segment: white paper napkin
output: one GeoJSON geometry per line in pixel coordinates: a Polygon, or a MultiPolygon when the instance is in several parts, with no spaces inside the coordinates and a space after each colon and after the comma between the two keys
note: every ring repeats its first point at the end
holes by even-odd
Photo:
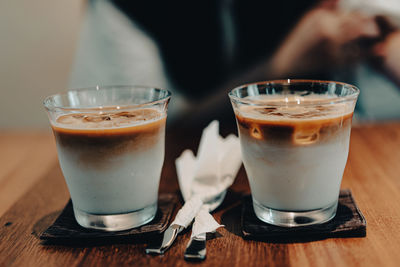
{"type": "Polygon", "coordinates": [[[239,140],[236,136],[230,135],[224,139],[219,134],[219,121],[213,121],[203,131],[197,155],[196,158],[191,150],[185,150],[180,157],[176,159],[176,166],[179,184],[185,203],[183,207],[179,210],[175,219],[171,224],[177,226],[188,227],[195,218],[192,230],[192,237],[209,232],[213,232],[222,225],[216,222],[210,212],[217,207],[212,200],[218,197],[224,198],[227,189],[233,182],[241,165],[241,156],[239,140]]]}

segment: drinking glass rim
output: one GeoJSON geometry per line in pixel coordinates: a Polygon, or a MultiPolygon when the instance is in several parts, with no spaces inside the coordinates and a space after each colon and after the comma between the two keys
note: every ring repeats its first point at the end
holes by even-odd
{"type": "MultiPolygon", "coordinates": [[[[360,91],[356,86],[346,83],[342,82],[327,80],[300,79],[299,79],[280,79],[276,80],[272,80],[262,81],[244,84],[234,88],[228,93],[230,99],[243,104],[250,104],[254,106],[279,106],[282,104],[274,103],[257,103],[252,100],[245,99],[234,95],[233,92],[241,89],[247,87],[257,85],[280,84],[285,85],[298,84],[315,83],[328,84],[333,83],[342,85],[351,90],[351,94],[343,96],[334,97],[306,103],[302,102],[296,102],[295,105],[299,106],[310,106],[324,104],[332,104],[341,103],[357,99],[360,91]]],[[[285,105],[293,105],[293,104],[285,102],[285,105]]]]}
{"type": "Polygon", "coordinates": [[[168,90],[163,88],[139,85],[107,85],[103,86],[97,85],[97,86],[78,88],[70,89],[67,91],[60,93],[53,94],[47,97],[43,100],[43,104],[47,110],[51,111],[52,110],[57,109],[69,111],[99,111],[103,110],[104,106],[88,107],[68,107],[60,105],[55,105],[51,101],[54,97],[59,96],[64,96],[73,91],[77,92],[97,90],[103,89],[107,90],[116,89],[152,89],[158,91],[162,91],[166,92],[166,95],[159,99],[138,104],[120,105],[115,105],[121,110],[143,107],[160,103],[164,102],[171,98],[172,93],[168,90]]]}

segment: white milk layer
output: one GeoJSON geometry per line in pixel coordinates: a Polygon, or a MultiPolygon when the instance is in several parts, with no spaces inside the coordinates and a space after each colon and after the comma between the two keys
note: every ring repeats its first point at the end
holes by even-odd
{"type": "Polygon", "coordinates": [[[153,146],[140,147],[135,151],[131,151],[119,156],[112,156],[112,163],[106,169],[81,164],[80,155],[82,151],[66,149],[59,145],[57,145],[59,161],[64,176],[70,192],[74,207],[91,214],[115,214],[126,213],[139,210],[157,203],[158,190],[160,177],[164,158],[164,133],[161,129],[157,140],[153,146]]]}
{"type": "Polygon", "coordinates": [[[244,165],[248,176],[253,198],[263,206],[279,210],[288,211],[305,211],[317,209],[330,206],[337,201],[342,177],[346,163],[348,154],[350,131],[350,126],[347,126],[336,139],[330,142],[305,146],[289,146],[269,144],[262,141],[251,139],[246,136],[241,136],[241,145],[244,165]]]}

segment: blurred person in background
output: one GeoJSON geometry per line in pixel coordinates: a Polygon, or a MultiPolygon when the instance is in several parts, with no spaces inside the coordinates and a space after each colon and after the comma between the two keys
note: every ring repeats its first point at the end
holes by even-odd
{"type": "Polygon", "coordinates": [[[263,80],[297,78],[337,80],[354,84],[361,89],[356,115],[358,120],[400,118],[400,32],[388,19],[341,7],[338,1],[308,1],[302,0],[258,1],[232,0],[188,1],[153,1],[91,0],[89,4],[74,69],[71,78],[71,87],[118,84],[141,84],[170,89],[173,93],[169,114],[170,122],[205,124],[214,118],[229,124],[235,122],[227,94],[230,89],[245,83],[263,80]]]}

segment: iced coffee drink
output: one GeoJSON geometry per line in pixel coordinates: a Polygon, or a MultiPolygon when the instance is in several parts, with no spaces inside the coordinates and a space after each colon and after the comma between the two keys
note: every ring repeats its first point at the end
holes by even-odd
{"type": "Polygon", "coordinates": [[[356,88],[342,84],[305,81],[293,81],[289,84],[273,82],[269,84],[274,89],[274,93],[268,94],[268,85],[264,84],[242,87],[231,92],[231,97],[236,117],[241,144],[243,161],[249,181],[252,193],[254,210],[259,219],[269,223],[282,226],[299,226],[325,222],[331,219],[335,215],[341,182],[348,155],[351,124],[355,101],[358,94],[356,88]],[[329,91],[334,85],[337,90],[329,91]],[[249,87],[253,90],[249,95],[249,87]],[[309,88],[304,87],[309,82],[309,88]]]}
{"type": "Polygon", "coordinates": [[[128,108],[121,105],[103,106],[99,109],[95,108],[86,109],[73,109],[54,116],[51,120],[51,123],[56,140],[59,162],[71,195],[75,216],[79,224],[85,227],[107,230],[123,230],[144,224],[152,220],[156,214],[158,189],[161,171],[164,159],[164,144],[166,113],[166,102],[164,107],[157,104],[132,106],[128,108]]]}

